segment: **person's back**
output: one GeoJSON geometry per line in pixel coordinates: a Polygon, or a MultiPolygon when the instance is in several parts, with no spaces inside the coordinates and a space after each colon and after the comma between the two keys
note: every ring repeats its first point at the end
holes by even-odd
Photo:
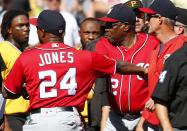
{"type": "MultiPolygon", "coordinates": [[[[45,107],[47,108],[57,106],[61,107],[68,106],[74,106],[78,105],[82,108],[83,105],[88,93],[92,86],[94,79],[101,74],[93,71],[92,68],[93,61],[98,61],[92,59],[91,53],[84,51],[80,52],[72,48],[61,43],[49,43],[36,47],[31,51],[27,51],[22,54],[18,62],[23,69],[24,74],[26,78],[26,84],[27,82],[26,88],[30,96],[31,101],[30,106],[31,110],[37,108],[45,107]],[[80,97],[82,94],[82,92],[87,92],[84,97],[80,97]],[[84,63],[84,66],[83,66],[78,63],[84,63]],[[45,98],[49,101],[46,103],[45,98]],[[41,91],[36,91],[39,89],[41,91]],[[84,78],[84,81],[81,80],[84,78]],[[76,84],[79,83],[79,85],[76,84]]],[[[93,56],[97,54],[92,54],[93,56]]],[[[100,57],[97,58],[100,59],[100,57]]]]}

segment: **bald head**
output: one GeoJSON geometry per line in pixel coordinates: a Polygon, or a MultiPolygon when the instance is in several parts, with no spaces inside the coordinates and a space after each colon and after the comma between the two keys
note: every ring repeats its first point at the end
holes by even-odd
{"type": "Polygon", "coordinates": [[[80,28],[79,34],[80,34],[82,46],[84,50],[86,46],[89,42],[90,42],[100,37],[102,33],[100,32],[102,32],[101,29],[101,25],[99,21],[97,19],[93,18],[88,18],[86,19],[81,23],[80,28]]]}

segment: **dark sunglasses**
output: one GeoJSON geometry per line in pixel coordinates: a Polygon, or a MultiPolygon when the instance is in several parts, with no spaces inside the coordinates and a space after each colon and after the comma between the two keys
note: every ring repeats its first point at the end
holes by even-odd
{"type": "Polygon", "coordinates": [[[152,18],[160,18],[161,16],[159,14],[151,15],[148,14],[146,17],[147,22],[148,21],[152,18]]]}
{"type": "Polygon", "coordinates": [[[117,22],[113,23],[107,22],[105,25],[105,29],[111,29],[116,27],[122,24],[129,24],[126,22],[117,22]]]}
{"type": "Polygon", "coordinates": [[[139,11],[135,11],[135,14],[137,18],[139,18],[144,19],[145,17],[145,13],[139,11]]]}

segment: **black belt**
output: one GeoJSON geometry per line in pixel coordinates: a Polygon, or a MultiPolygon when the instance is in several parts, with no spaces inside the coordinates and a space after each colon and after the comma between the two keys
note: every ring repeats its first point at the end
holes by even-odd
{"type": "Polygon", "coordinates": [[[133,113],[129,112],[127,113],[116,113],[119,115],[123,118],[131,121],[136,119],[140,117],[141,116],[140,112],[133,113]]]}
{"type": "MultiPolygon", "coordinates": [[[[58,108],[57,110],[59,110],[61,112],[61,111],[75,111],[73,110],[73,107],[56,107],[56,108],[58,108]]],[[[30,111],[31,114],[35,114],[35,113],[41,113],[41,108],[38,109],[34,109],[30,111]]],[[[55,108],[55,107],[54,107],[55,108]]]]}

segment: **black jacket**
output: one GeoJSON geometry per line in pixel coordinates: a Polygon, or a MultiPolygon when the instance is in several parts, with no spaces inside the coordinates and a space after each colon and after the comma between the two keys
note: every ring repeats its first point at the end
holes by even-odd
{"type": "Polygon", "coordinates": [[[155,101],[160,103],[168,107],[169,114],[172,125],[172,127],[180,129],[187,129],[187,44],[185,43],[183,47],[178,50],[167,59],[164,66],[163,70],[159,78],[159,80],[155,89],[153,93],[152,97],[155,101]]]}

